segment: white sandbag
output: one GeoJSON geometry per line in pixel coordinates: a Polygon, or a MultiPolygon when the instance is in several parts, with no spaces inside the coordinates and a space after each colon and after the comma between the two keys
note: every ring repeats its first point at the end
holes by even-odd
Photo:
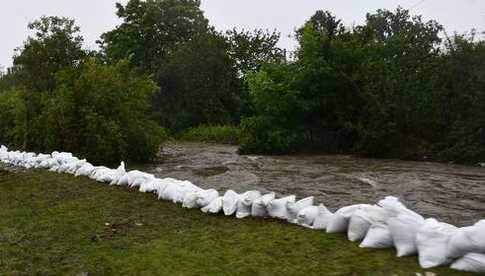
{"type": "Polygon", "coordinates": [[[201,209],[202,212],[210,214],[216,214],[222,211],[223,199],[223,197],[218,197],[213,200],[206,206],[201,209]]]}
{"type": "Polygon", "coordinates": [[[456,261],[451,265],[451,268],[456,270],[468,272],[479,273],[485,273],[485,254],[472,253],[468,253],[468,254],[456,261]]]}
{"type": "Polygon", "coordinates": [[[232,190],[229,190],[224,194],[223,199],[223,209],[224,213],[226,216],[230,216],[236,213],[237,209],[237,207],[240,196],[239,194],[232,190]]]}
{"type": "Polygon", "coordinates": [[[371,205],[359,204],[357,205],[352,205],[343,207],[336,211],[332,216],[330,220],[327,225],[326,232],[329,233],[338,233],[345,232],[348,230],[348,226],[350,218],[356,211],[360,209],[364,206],[369,206],[371,205]]]}
{"type": "Polygon", "coordinates": [[[416,238],[416,240],[419,256],[419,262],[422,268],[426,269],[449,264],[451,263],[453,259],[447,256],[447,245],[451,237],[457,232],[458,228],[450,224],[439,222],[434,219],[427,219],[423,225],[418,231],[416,238]]]}
{"type": "Polygon", "coordinates": [[[184,199],[182,205],[183,208],[188,208],[190,209],[199,208],[199,207],[197,203],[197,197],[198,199],[197,191],[192,191],[185,194],[184,199]]]}
{"type": "Polygon", "coordinates": [[[95,168],[92,164],[88,163],[86,163],[76,171],[75,175],[76,177],[83,176],[89,176],[95,168]]]}
{"type": "Polygon", "coordinates": [[[286,219],[288,219],[287,203],[290,202],[295,202],[296,198],[296,196],[292,195],[290,196],[278,199],[275,199],[270,202],[267,207],[268,211],[268,215],[273,218],[286,219]]]}
{"type": "Polygon", "coordinates": [[[165,189],[159,195],[159,199],[167,200],[176,203],[183,203],[185,195],[190,192],[202,190],[188,181],[181,181],[168,178],[163,180],[168,183],[165,189]]]}
{"type": "Polygon", "coordinates": [[[366,235],[364,239],[360,245],[361,248],[374,248],[378,249],[385,248],[393,248],[393,240],[388,225],[383,223],[373,223],[368,230],[366,235]]]}
{"type": "Polygon", "coordinates": [[[288,222],[292,223],[296,223],[298,222],[297,218],[298,214],[301,210],[314,204],[314,197],[308,197],[295,202],[287,202],[287,218],[288,222]]]}
{"type": "Polygon", "coordinates": [[[208,189],[210,190],[197,190],[191,191],[185,194],[183,199],[182,206],[184,208],[200,208],[205,207],[210,204],[213,200],[219,197],[219,194],[217,190],[213,189],[208,189]]]}
{"type": "Polygon", "coordinates": [[[201,207],[204,207],[208,205],[217,198],[219,197],[219,193],[217,190],[213,189],[208,189],[210,190],[201,190],[198,192],[197,193],[197,205],[201,207]]]}
{"type": "Polygon", "coordinates": [[[485,253],[485,219],[477,223],[473,226],[460,228],[451,238],[447,246],[447,253],[450,258],[458,258],[463,256],[469,253],[485,253]]]}
{"type": "Polygon", "coordinates": [[[349,240],[354,242],[363,240],[372,224],[377,223],[385,223],[391,214],[381,207],[377,206],[363,206],[362,208],[354,212],[351,217],[349,222],[347,234],[349,240]]]}
{"type": "Polygon", "coordinates": [[[387,222],[393,241],[394,246],[396,249],[398,257],[416,255],[418,252],[416,241],[418,231],[424,223],[424,218],[420,216],[406,214],[402,214],[394,218],[390,218],[387,222]]]}
{"type": "Polygon", "coordinates": [[[319,212],[313,223],[313,224],[312,228],[318,230],[326,230],[328,224],[332,218],[333,217],[333,213],[328,210],[322,203],[319,207],[319,212]]]}
{"type": "Polygon", "coordinates": [[[240,197],[237,203],[237,205],[236,218],[241,219],[250,216],[252,211],[252,206],[253,202],[259,198],[261,198],[261,193],[258,191],[249,191],[244,193],[240,196],[240,197]]]}
{"type": "Polygon", "coordinates": [[[163,190],[168,184],[162,180],[157,178],[153,178],[145,182],[140,186],[139,191],[145,193],[157,193],[158,195],[158,191],[163,190]]]}
{"type": "Polygon", "coordinates": [[[301,210],[300,211],[297,216],[297,223],[302,226],[310,228],[313,224],[315,219],[318,215],[320,211],[320,206],[309,206],[307,207],[306,207],[301,210]]]}
{"type": "Polygon", "coordinates": [[[251,215],[254,217],[266,217],[268,216],[268,212],[267,207],[270,202],[275,199],[276,196],[274,192],[265,195],[255,200],[254,201],[251,208],[251,215]]]}

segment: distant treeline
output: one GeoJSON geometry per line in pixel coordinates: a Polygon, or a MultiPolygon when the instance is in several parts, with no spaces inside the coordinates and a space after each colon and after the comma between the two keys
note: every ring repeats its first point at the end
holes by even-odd
{"type": "Polygon", "coordinates": [[[33,34],[15,53],[13,66],[0,76],[0,141],[13,147],[37,151],[68,150],[97,162],[110,163],[125,160],[144,162],[155,158],[160,145],[169,133],[176,134],[203,125],[240,125],[238,133],[241,152],[278,154],[300,151],[339,153],[358,153],[370,156],[420,159],[425,156],[435,159],[471,163],[485,160],[485,42],[476,38],[475,31],[462,35],[448,36],[437,22],[424,20],[401,8],[394,11],[382,10],[367,15],[365,24],[348,28],[329,12],[317,11],[294,35],[300,46],[291,54],[277,47],[279,32],[262,30],[247,31],[243,30],[216,31],[204,16],[198,0],[131,0],[125,5],[117,4],[117,14],[123,23],[100,37],[98,51],[85,50],[79,28],[72,19],[57,17],[43,17],[28,25],[33,34]]]}

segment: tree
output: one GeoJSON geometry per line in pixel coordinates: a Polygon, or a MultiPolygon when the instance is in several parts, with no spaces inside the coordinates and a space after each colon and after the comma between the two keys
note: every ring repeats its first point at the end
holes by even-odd
{"type": "Polygon", "coordinates": [[[446,120],[448,128],[448,132],[444,154],[444,158],[468,163],[477,162],[483,162],[485,158],[485,48],[485,41],[476,41],[474,31],[470,36],[456,35],[448,39],[446,43],[447,57],[443,72],[448,93],[442,109],[446,110],[446,120]]]}
{"type": "Polygon", "coordinates": [[[173,130],[178,131],[203,124],[224,124],[237,123],[242,105],[242,82],[238,77],[233,61],[227,53],[229,46],[223,37],[215,33],[208,33],[199,35],[183,45],[169,57],[168,61],[156,77],[161,87],[160,92],[155,99],[155,105],[156,117],[160,120],[161,124],[173,130]]]}
{"type": "Polygon", "coordinates": [[[443,137],[443,115],[440,105],[443,89],[439,72],[443,65],[438,47],[441,41],[439,34],[443,27],[434,21],[423,22],[420,16],[411,17],[409,11],[399,8],[394,12],[379,9],[376,14],[368,14],[366,24],[357,28],[362,40],[366,58],[362,63],[362,68],[360,72],[360,83],[366,99],[368,115],[362,123],[360,149],[373,156],[388,157],[403,157],[420,158],[424,155],[432,154],[434,145],[443,137]]]}
{"type": "Polygon", "coordinates": [[[17,71],[21,76],[23,85],[30,91],[35,92],[42,92],[51,91],[55,85],[55,76],[57,72],[66,68],[71,68],[76,66],[86,57],[88,53],[82,49],[83,38],[79,35],[80,28],[75,25],[75,21],[71,19],[59,17],[43,17],[29,24],[28,28],[36,34],[32,37],[29,36],[23,47],[17,49],[13,62],[17,71]]]}
{"type": "Polygon", "coordinates": [[[276,46],[280,38],[280,34],[275,31],[271,32],[259,29],[252,31],[239,31],[236,29],[227,31],[225,35],[230,45],[229,54],[235,62],[238,72],[242,77],[249,73],[258,71],[262,65],[280,60],[285,58],[285,52],[276,46]]]}
{"type": "Polygon", "coordinates": [[[200,9],[200,0],[131,0],[124,6],[118,3],[116,6],[118,10],[117,15],[123,20],[122,24],[113,30],[102,35],[99,42],[107,60],[116,62],[121,59],[129,59],[132,64],[144,72],[151,74],[156,73],[165,63],[168,57],[182,45],[190,40],[198,34],[206,32],[208,28],[208,20],[204,17],[203,13],[200,9]]]}
{"type": "Polygon", "coordinates": [[[154,122],[146,119],[146,114],[149,109],[149,100],[158,89],[155,83],[146,76],[140,76],[131,70],[127,61],[121,61],[113,65],[100,65],[91,59],[74,69],[64,70],[58,74],[57,86],[47,104],[42,116],[49,127],[44,129],[43,136],[47,137],[47,149],[52,150],[59,148],[74,152],[95,162],[111,164],[123,160],[129,160],[141,162],[151,160],[157,155],[163,134],[161,128],[154,122]]]}
{"type": "Polygon", "coordinates": [[[41,134],[44,124],[39,116],[43,108],[42,104],[47,96],[55,87],[55,75],[62,70],[76,67],[89,55],[86,51],[82,49],[83,38],[78,34],[80,30],[75,24],[74,20],[58,17],[43,17],[29,24],[29,29],[35,32],[34,36],[27,39],[22,48],[18,48],[14,57],[14,65],[10,75],[16,84],[25,88],[22,96],[25,103],[26,113],[26,129],[23,148],[30,150],[43,150],[43,143],[41,134]]]}

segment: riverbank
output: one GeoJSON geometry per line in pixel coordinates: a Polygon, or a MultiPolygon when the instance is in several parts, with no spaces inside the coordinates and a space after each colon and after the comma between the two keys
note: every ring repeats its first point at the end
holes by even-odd
{"type": "MultiPolygon", "coordinates": [[[[7,170],[0,167],[0,249],[0,275],[21,274],[66,275],[131,275],[135,274],[166,275],[378,275],[413,275],[417,272],[424,274],[415,257],[396,258],[394,250],[368,250],[359,248],[357,244],[348,242],[345,235],[332,235],[295,226],[282,222],[250,218],[242,220],[221,216],[208,216],[197,210],[187,210],[168,202],[159,201],[152,195],[97,183],[86,178],[78,178],[41,171],[7,170]]],[[[439,275],[469,275],[444,268],[431,270],[439,275]]]]}

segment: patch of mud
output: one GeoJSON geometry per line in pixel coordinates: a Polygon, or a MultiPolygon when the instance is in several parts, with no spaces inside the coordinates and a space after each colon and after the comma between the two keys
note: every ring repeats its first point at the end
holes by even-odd
{"type": "Polygon", "coordinates": [[[161,163],[144,166],[138,168],[152,173],[160,177],[171,177],[190,181],[204,188],[214,188],[222,192],[230,188],[240,193],[248,190],[275,191],[279,196],[293,194],[299,197],[315,196],[318,202],[323,203],[333,209],[346,205],[360,203],[373,203],[387,195],[397,196],[411,208],[426,216],[435,217],[443,221],[459,225],[469,225],[485,217],[485,168],[426,162],[414,162],[394,160],[381,160],[361,158],[347,155],[306,155],[284,156],[241,156],[237,154],[237,147],[233,146],[195,143],[173,143],[165,145],[161,155],[161,163]]]}

